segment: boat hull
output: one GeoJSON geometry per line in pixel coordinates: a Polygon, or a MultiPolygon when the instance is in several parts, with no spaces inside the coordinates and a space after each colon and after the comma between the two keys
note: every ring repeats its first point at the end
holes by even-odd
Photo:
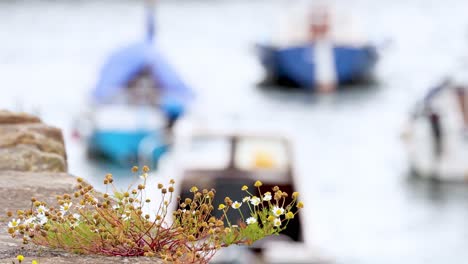
{"type": "Polygon", "coordinates": [[[462,134],[463,128],[463,121],[457,105],[457,99],[455,94],[452,89],[446,89],[449,87],[436,88],[429,92],[424,101],[418,104],[403,134],[410,170],[413,175],[442,181],[468,181],[468,143],[462,134]]]}
{"type": "MultiPolygon", "coordinates": [[[[296,86],[303,87],[309,89],[314,89],[315,83],[315,64],[312,57],[314,45],[312,44],[283,48],[279,48],[267,45],[257,45],[260,60],[267,73],[267,78],[271,80],[290,83],[296,86]]],[[[376,48],[371,45],[358,47],[344,46],[334,46],[333,50],[335,59],[335,66],[339,85],[363,81],[370,79],[378,59],[376,48]]]]}
{"type": "Polygon", "coordinates": [[[109,130],[96,130],[91,135],[88,141],[88,151],[90,155],[104,158],[122,165],[134,165],[141,161],[141,149],[143,140],[151,138],[153,142],[156,142],[156,146],[150,150],[151,153],[145,153],[145,160],[156,164],[160,157],[166,152],[167,148],[162,131],[154,130],[131,130],[127,131],[109,130]]]}

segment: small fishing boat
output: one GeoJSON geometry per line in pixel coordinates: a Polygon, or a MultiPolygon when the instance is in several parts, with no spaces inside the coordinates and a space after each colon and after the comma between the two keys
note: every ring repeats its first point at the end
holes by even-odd
{"type": "MultiPolygon", "coordinates": [[[[315,71],[316,63],[313,56],[314,43],[306,43],[308,44],[284,47],[262,44],[257,45],[258,54],[260,61],[266,72],[268,81],[272,82],[285,83],[313,90],[316,83],[315,71]]],[[[357,46],[351,45],[347,46],[343,45],[334,45],[333,49],[335,70],[338,84],[346,84],[369,80],[372,76],[376,64],[378,60],[378,56],[376,47],[372,45],[367,45],[357,46]]]]}
{"type": "Polygon", "coordinates": [[[378,55],[376,46],[370,43],[354,25],[355,20],[345,14],[340,14],[328,7],[320,6],[303,6],[292,12],[284,12],[286,16],[278,27],[281,31],[269,42],[263,42],[256,45],[258,56],[261,63],[266,72],[266,78],[265,83],[275,83],[291,85],[311,90],[317,90],[326,91],[317,87],[322,85],[334,87],[339,85],[371,80],[374,68],[378,60],[378,55]]]}
{"type": "Polygon", "coordinates": [[[167,148],[167,139],[172,132],[172,126],[184,113],[193,95],[190,88],[185,84],[166,60],[154,40],[155,30],[153,10],[153,4],[150,0],[147,9],[147,32],[145,40],[127,46],[114,52],[108,59],[102,67],[97,84],[92,93],[92,103],[91,110],[88,116],[88,132],[86,137],[88,144],[88,153],[93,156],[104,157],[121,164],[135,164],[143,161],[148,164],[155,164],[167,148]]]}
{"type": "Polygon", "coordinates": [[[408,155],[410,168],[413,174],[421,177],[444,181],[464,181],[468,180],[468,139],[463,133],[463,120],[459,106],[456,92],[448,79],[430,90],[424,97],[414,108],[407,126],[402,135],[408,155]]]}
{"type": "MultiPolygon", "coordinates": [[[[216,193],[213,203],[215,207],[224,202],[224,197],[229,196],[232,200],[242,201],[246,194],[241,190],[243,185],[253,186],[256,180],[260,180],[263,184],[261,188],[262,193],[272,190],[273,186],[278,186],[281,190],[291,194],[299,189],[299,183],[296,177],[291,142],[286,138],[280,135],[255,131],[234,132],[230,129],[205,126],[183,126],[179,123],[173,147],[162,163],[161,170],[157,172],[156,179],[161,180],[168,177],[175,179],[176,184],[175,188],[182,199],[194,197],[189,191],[193,185],[201,189],[215,189],[216,193]]],[[[274,236],[256,242],[250,247],[236,247],[223,250],[213,258],[213,263],[325,263],[325,259],[310,248],[306,242],[303,212],[289,222],[288,227],[278,236],[274,236]],[[281,254],[277,253],[282,250],[281,254]]],[[[232,210],[227,213],[232,223],[242,221],[236,211],[232,210]]],[[[242,209],[244,215],[250,215],[248,209],[246,205],[242,209]]],[[[255,188],[251,188],[252,195],[260,196],[255,188]]],[[[221,217],[221,211],[215,209],[214,215],[221,217]]]]}

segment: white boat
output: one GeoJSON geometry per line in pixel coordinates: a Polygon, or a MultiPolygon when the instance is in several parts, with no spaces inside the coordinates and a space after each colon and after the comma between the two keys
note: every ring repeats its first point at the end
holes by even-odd
{"type": "Polygon", "coordinates": [[[463,129],[463,120],[455,90],[450,88],[449,82],[444,82],[429,92],[422,101],[418,103],[404,132],[403,137],[408,155],[411,170],[414,174],[422,177],[446,181],[464,181],[468,180],[468,138],[462,133],[463,129]]]}

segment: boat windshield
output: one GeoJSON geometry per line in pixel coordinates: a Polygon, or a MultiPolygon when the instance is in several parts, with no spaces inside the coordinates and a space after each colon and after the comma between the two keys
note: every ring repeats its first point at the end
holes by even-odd
{"type": "Polygon", "coordinates": [[[288,155],[285,143],[283,141],[275,139],[253,138],[242,138],[237,142],[235,160],[236,167],[242,170],[253,171],[274,171],[283,172],[287,170],[288,166],[288,155]]]}
{"type": "Polygon", "coordinates": [[[220,170],[225,169],[228,167],[230,156],[230,143],[229,139],[224,137],[202,136],[198,136],[193,138],[192,138],[185,160],[189,169],[209,169],[220,170]]]}

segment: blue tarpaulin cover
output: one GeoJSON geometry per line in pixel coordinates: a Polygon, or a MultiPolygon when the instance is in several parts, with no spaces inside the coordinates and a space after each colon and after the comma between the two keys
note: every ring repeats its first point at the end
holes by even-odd
{"type": "Polygon", "coordinates": [[[103,66],[101,70],[98,82],[93,92],[93,98],[96,103],[105,103],[120,91],[126,87],[127,83],[137,76],[140,71],[146,67],[150,68],[152,74],[155,80],[158,84],[158,89],[161,89],[162,96],[161,101],[162,105],[167,104],[171,105],[176,104],[183,105],[194,96],[192,91],[176,73],[175,71],[166,60],[160,50],[154,42],[155,26],[153,15],[151,10],[147,9],[147,23],[146,40],[132,44],[118,50],[112,54],[103,66]]]}

